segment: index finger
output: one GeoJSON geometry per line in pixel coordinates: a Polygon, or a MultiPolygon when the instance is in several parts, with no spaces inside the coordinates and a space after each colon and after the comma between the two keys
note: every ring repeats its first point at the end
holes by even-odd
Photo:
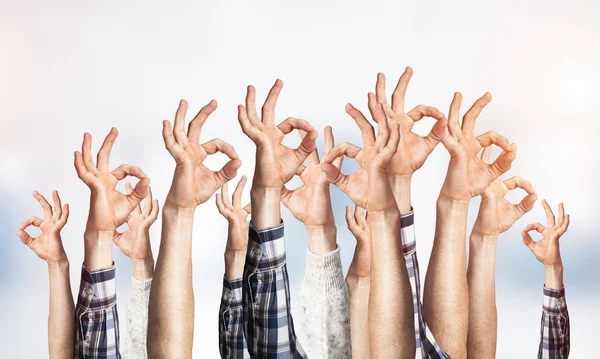
{"type": "Polygon", "coordinates": [[[490,93],[486,92],[483,96],[476,101],[463,117],[462,130],[463,133],[473,134],[475,127],[476,121],[482,110],[490,103],[492,98],[490,93]]]}
{"type": "Polygon", "coordinates": [[[44,213],[44,219],[51,219],[53,215],[53,213],[52,208],[43,195],[36,191],[33,192],[33,197],[38,201],[43,209],[44,213]]]}
{"type": "Polygon", "coordinates": [[[112,127],[109,133],[106,137],[97,155],[97,168],[101,171],[109,171],[110,154],[114,143],[118,135],[118,130],[114,127],[112,127]]]}
{"type": "Polygon", "coordinates": [[[408,85],[413,75],[413,71],[411,67],[407,66],[404,72],[400,78],[396,87],[392,95],[392,110],[396,112],[399,111],[404,111],[405,105],[405,97],[408,85]]]}
{"type": "Polygon", "coordinates": [[[555,218],[554,214],[546,200],[544,199],[542,202],[547,218],[547,225],[550,226],[554,226],[555,224],[555,218]]]}

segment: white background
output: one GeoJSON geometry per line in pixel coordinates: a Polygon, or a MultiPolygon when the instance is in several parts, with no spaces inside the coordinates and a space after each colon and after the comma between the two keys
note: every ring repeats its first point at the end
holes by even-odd
{"type": "MultiPolygon", "coordinates": [[[[252,144],[239,130],[235,105],[243,103],[246,84],[255,84],[261,102],[276,77],[285,81],[277,110],[278,121],[290,116],[307,118],[319,131],[332,124],[336,140],[360,144],[359,132],[352,119],[343,112],[347,101],[366,111],[366,93],[374,90],[377,71],[388,75],[388,94],[406,65],[412,65],[415,71],[406,102],[410,108],[420,103],[436,106],[446,112],[454,91],[463,92],[465,109],[487,90],[495,98],[478,119],[477,134],[493,129],[519,144],[518,157],[510,173],[530,180],[539,194],[555,207],[562,200],[572,219],[571,228],[561,241],[571,322],[571,358],[586,358],[595,350],[598,333],[598,266],[598,170],[600,90],[598,5],[592,1],[410,1],[386,2],[362,1],[223,1],[82,1],[0,0],[0,255],[0,339],[3,357],[47,357],[48,286],[46,265],[18,241],[15,231],[22,219],[43,213],[30,193],[35,189],[48,196],[56,188],[73,211],[62,236],[71,262],[71,281],[76,292],[83,255],[82,235],[87,214],[89,190],[77,179],[72,163],[85,131],[93,134],[95,152],[112,125],[120,131],[111,159],[113,168],[122,163],[140,165],[152,179],[153,190],[162,203],[169,188],[174,163],[162,145],[161,120],[172,118],[180,98],[188,99],[192,113],[215,97],[220,106],[204,127],[203,142],[217,136],[233,144],[244,161],[240,173],[251,177],[255,159],[252,144]]],[[[519,232],[528,222],[546,222],[540,204],[499,239],[497,259],[498,358],[533,358],[537,352],[542,299],[543,269],[521,242],[519,232]]],[[[218,357],[217,315],[221,286],[226,227],[212,200],[197,210],[193,249],[196,303],[194,356],[204,358],[218,357]]],[[[434,228],[434,204],[446,170],[448,156],[441,144],[413,180],[413,202],[416,212],[419,258],[423,274],[427,266],[434,228]]],[[[294,297],[303,274],[306,247],[305,230],[284,210],[290,278],[294,297]]],[[[125,307],[130,293],[131,263],[115,249],[123,342],[127,340],[125,307]]],[[[350,201],[336,189],[332,190],[344,265],[347,270],[355,246],[343,218],[343,208],[350,201]]],[[[158,220],[151,232],[155,256],[158,248],[160,224],[158,220]]],[[[423,120],[415,129],[425,134],[433,122],[423,120]]],[[[226,161],[218,156],[208,162],[215,170],[226,161]]],[[[477,212],[477,198],[469,214],[471,224],[477,212]]],[[[353,171],[354,164],[347,160],[344,171],[353,171]]],[[[519,201],[522,192],[510,197],[519,201]]],[[[294,135],[289,144],[299,143],[294,135]]]]}

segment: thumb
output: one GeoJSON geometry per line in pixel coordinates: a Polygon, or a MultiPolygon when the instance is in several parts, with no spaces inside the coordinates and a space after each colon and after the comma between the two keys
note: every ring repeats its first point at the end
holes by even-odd
{"type": "Polygon", "coordinates": [[[325,162],[321,164],[322,168],[326,175],[328,181],[333,184],[339,188],[348,195],[348,176],[343,174],[337,167],[330,163],[325,162]]]}
{"type": "Polygon", "coordinates": [[[283,204],[286,208],[289,208],[289,204],[293,191],[288,190],[286,186],[285,185],[282,187],[280,199],[283,204]]]}
{"type": "Polygon", "coordinates": [[[131,193],[127,195],[127,197],[132,205],[131,210],[135,207],[139,205],[142,200],[148,195],[150,180],[147,176],[138,182],[135,187],[131,193]]]}
{"type": "Polygon", "coordinates": [[[224,184],[233,179],[237,175],[237,171],[242,163],[238,157],[237,159],[233,159],[229,161],[225,164],[221,170],[216,173],[218,187],[220,187],[224,184]]]}
{"type": "Polygon", "coordinates": [[[493,179],[498,177],[509,170],[510,170],[513,161],[516,157],[516,151],[505,151],[489,166],[493,179]]]}
{"type": "Polygon", "coordinates": [[[316,144],[315,142],[318,135],[317,131],[314,130],[307,133],[307,135],[303,138],[301,143],[298,148],[294,150],[294,154],[295,154],[299,164],[303,164],[306,159],[316,148],[316,144]]]}

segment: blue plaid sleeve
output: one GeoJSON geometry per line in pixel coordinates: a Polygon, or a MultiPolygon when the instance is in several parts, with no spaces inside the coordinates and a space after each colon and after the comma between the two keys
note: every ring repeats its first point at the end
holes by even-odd
{"type": "Polygon", "coordinates": [[[250,222],[248,247],[243,279],[244,331],[250,356],[254,358],[306,358],[304,351],[297,340],[292,318],[289,287],[284,240],[284,224],[258,231],[250,222]]]}
{"type": "Polygon", "coordinates": [[[559,359],[568,358],[570,350],[570,324],[568,310],[565,295],[565,291],[564,287],[560,290],[556,290],[544,287],[543,291],[544,297],[543,309],[541,323],[541,338],[538,353],[538,358],[551,359],[559,359]]]}
{"type": "Polygon", "coordinates": [[[234,359],[245,359],[250,358],[248,352],[243,330],[244,323],[243,319],[242,288],[242,278],[230,281],[223,277],[223,292],[221,298],[221,303],[219,313],[219,341],[221,358],[234,359]]]}
{"type": "Polygon", "coordinates": [[[75,357],[80,358],[102,359],[109,358],[121,358],[119,343],[119,328],[116,301],[115,274],[115,266],[95,271],[90,271],[84,266],[82,267],[80,287],[75,314],[75,357]]]}
{"type": "Polygon", "coordinates": [[[403,251],[413,297],[413,303],[417,357],[420,356],[425,359],[442,359],[451,358],[439,346],[432,334],[427,327],[423,314],[423,307],[421,297],[421,286],[419,269],[416,251],[416,240],[414,222],[414,211],[401,216],[401,235],[403,246],[403,251]]]}

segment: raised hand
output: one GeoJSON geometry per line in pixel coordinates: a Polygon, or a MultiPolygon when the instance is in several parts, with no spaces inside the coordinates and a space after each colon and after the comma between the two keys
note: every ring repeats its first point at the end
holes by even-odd
{"type": "Polygon", "coordinates": [[[356,206],[353,213],[351,206],[346,206],[346,212],[345,217],[349,229],[355,238],[357,242],[352,262],[348,271],[348,276],[363,277],[369,277],[371,268],[371,236],[370,227],[367,221],[365,212],[363,208],[356,206]]]}
{"type": "Polygon", "coordinates": [[[543,199],[542,204],[546,213],[547,219],[547,225],[546,227],[539,223],[531,224],[524,228],[522,232],[523,242],[532,252],[539,261],[546,266],[562,266],[562,262],[560,254],[559,239],[567,230],[570,222],[570,216],[565,213],[563,203],[559,203],[558,219],[556,219],[554,214],[547,202],[543,199]],[[542,239],[536,242],[532,238],[528,232],[535,230],[542,235],[542,239]]]}
{"type": "Polygon", "coordinates": [[[221,194],[216,193],[216,204],[220,213],[227,219],[229,225],[228,238],[226,248],[226,252],[237,252],[245,254],[247,249],[248,241],[248,235],[249,225],[248,216],[251,212],[250,204],[243,207],[241,205],[241,197],[247,180],[246,176],[242,176],[236,187],[231,200],[229,199],[228,188],[228,183],[224,184],[221,189],[221,194]]]}
{"type": "MultiPolygon", "coordinates": [[[[377,104],[371,114],[378,125],[378,137],[363,135],[364,149],[348,143],[344,143],[335,147],[324,157],[322,167],[326,174],[329,181],[346,193],[355,204],[364,208],[368,211],[384,211],[397,206],[387,176],[387,167],[390,160],[397,150],[400,138],[399,125],[395,123],[391,125],[385,115],[382,104],[377,104]],[[344,155],[356,159],[360,167],[353,175],[344,175],[331,163],[337,158],[344,155]]],[[[352,105],[347,105],[348,111],[352,105]]]]}
{"type": "MultiPolygon", "coordinates": [[[[153,200],[151,190],[149,187],[148,195],[145,200],[144,209],[141,208],[141,204],[135,207],[130,216],[126,222],[129,228],[128,230],[122,233],[115,231],[113,239],[114,243],[121,249],[121,251],[133,261],[144,261],[153,259],[149,235],[150,226],[156,221],[159,211],[159,207],[158,200],[153,200]]],[[[126,189],[128,194],[132,193],[133,189],[130,183],[126,183],[126,189]]]]}
{"type": "Polygon", "coordinates": [[[238,105],[238,119],[243,131],[256,145],[256,166],[253,184],[253,188],[270,188],[280,191],[284,184],[294,176],[301,165],[315,148],[317,133],[307,121],[290,117],[276,127],[274,123],[276,102],[283,85],[282,81],[278,79],[272,87],[262,108],[262,117],[258,116],[255,103],[256,91],[253,86],[248,86],[246,98],[246,106],[238,105]],[[281,143],[285,135],[293,131],[295,129],[303,130],[307,132],[299,147],[293,150],[281,143]]]}
{"type": "Polygon", "coordinates": [[[56,190],[52,192],[54,204],[54,209],[40,193],[34,190],[33,196],[40,204],[44,212],[44,219],[33,216],[23,221],[17,232],[21,242],[28,246],[32,250],[42,259],[51,264],[67,261],[67,257],[63,247],[60,232],[68,220],[69,212],[69,204],[61,205],[61,200],[56,190]],[[38,237],[32,238],[25,230],[30,226],[39,227],[42,233],[38,237]]]}
{"type": "MultiPolygon", "coordinates": [[[[485,236],[496,236],[506,231],[523,215],[533,209],[537,196],[532,186],[529,182],[518,177],[513,177],[505,181],[498,177],[484,191],[481,195],[482,199],[479,209],[478,216],[473,228],[473,232],[485,236]],[[503,197],[510,191],[519,188],[526,191],[528,195],[518,204],[513,204],[503,197]]],[[[484,163],[489,163],[491,151],[491,146],[484,147],[481,158],[484,163]]]]}
{"type": "Polygon", "coordinates": [[[474,138],[474,131],[476,120],[483,109],[491,100],[491,95],[487,93],[475,102],[469,111],[464,115],[461,128],[459,124],[459,112],[462,99],[462,95],[456,92],[450,107],[448,124],[449,134],[442,141],[449,152],[451,157],[445,181],[439,197],[457,201],[468,201],[483,192],[488,185],[501,175],[510,169],[512,162],[516,157],[516,144],[511,145],[507,139],[491,131],[474,138]],[[482,148],[493,144],[500,146],[504,152],[491,164],[485,163],[476,156],[482,148]]]}
{"type": "Polygon", "coordinates": [[[133,210],[148,193],[149,179],[140,168],[123,164],[110,173],[109,166],[110,154],[118,133],[116,128],[112,128],[105,140],[97,156],[97,164],[94,164],[91,153],[92,136],[85,132],[81,152],[76,151],[74,164],[79,178],[91,189],[90,211],[86,231],[92,231],[112,234],[116,229],[126,221],[133,210]],[[117,182],[128,176],[133,176],[140,179],[131,194],[125,195],[116,190],[117,182]]]}
{"type": "Polygon", "coordinates": [[[249,225],[248,216],[251,212],[251,206],[249,204],[242,208],[241,197],[247,180],[246,176],[242,176],[236,187],[231,200],[229,199],[228,186],[226,182],[221,189],[221,194],[216,194],[216,202],[219,212],[228,220],[228,236],[225,253],[225,275],[228,280],[233,280],[242,278],[248,244],[248,239],[249,225]]]}
{"type": "MultiPolygon", "coordinates": [[[[307,161],[308,166],[299,168],[298,173],[304,185],[291,191],[284,186],[282,187],[281,200],[284,205],[288,208],[295,218],[304,223],[307,227],[322,226],[334,224],[334,218],[331,203],[329,186],[330,184],[322,167],[323,160],[319,160],[318,152],[315,150],[308,156],[307,161]]],[[[325,155],[329,153],[334,145],[334,140],[331,127],[327,126],[325,129],[325,155]]],[[[343,157],[339,157],[332,164],[340,171],[343,157]]],[[[306,138],[306,132],[300,131],[302,139],[306,138]]]]}
{"type": "MultiPolygon", "coordinates": [[[[375,94],[369,92],[369,109],[374,113],[376,104],[382,104],[386,115],[390,124],[397,123],[400,129],[400,140],[395,154],[388,164],[387,171],[390,176],[402,178],[408,178],[423,165],[429,155],[446,134],[447,120],[442,112],[432,106],[419,105],[407,113],[405,109],[405,97],[408,85],[413,74],[412,68],[407,67],[398,82],[391,99],[391,107],[388,102],[385,90],[386,84],[386,78],[382,73],[378,74],[375,94]],[[415,123],[424,117],[431,117],[437,121],[428,135],[423,137],[411,131],[415,123]]],[[[348,112],[356,121],[364,136],[374,136],[372,127],[360,113],[350,106],[348,112]]]]}
{"type": "Polygon", "coordinates": [[[203,107],[190,123],[186,135],[185,126],[185,116],[189,105],[185,100],[181,100],[175,116],[174,128],[168,120],[163,121],[163,138],[167,149],[176,161],[176,167],[171,188],[164,206],[173,206],[180,209],[195,209],[198,205],[207,201],[218,188],[236,176],[237,170],[241,165],[241,161],[231,145],[219,139],[214,139],[203,144],[199,143],[202,127],[210,114],[216,110],[217,104],[215,100],[203,107]],[[220,152],[231,158],[220,171],[214,172],[207,168],[203,163],[207,156],[220,152]]]}

